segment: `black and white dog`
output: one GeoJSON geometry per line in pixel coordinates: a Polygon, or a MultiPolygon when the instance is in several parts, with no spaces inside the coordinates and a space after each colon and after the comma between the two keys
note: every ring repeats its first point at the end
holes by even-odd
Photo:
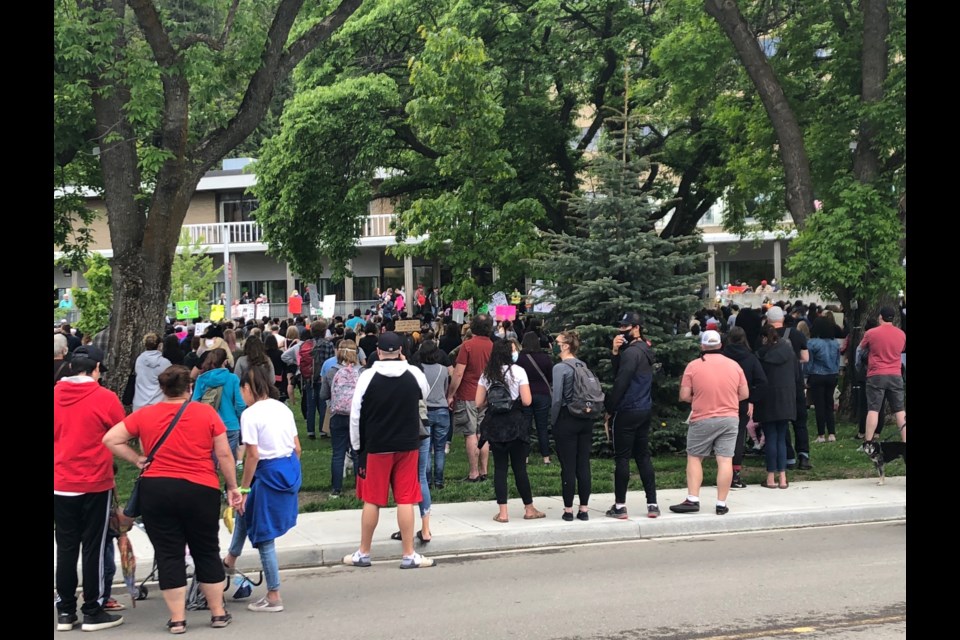
{"type": "Polygon", "coordinates": [[[905,465],[907,460],[906,449],[906,443],[901,441],[887,441],[883,442],[876,440],[864,442],[861,448],[870,458],[875,463],[879,476],[879,480],[878,485],[882,486],[885,482],[885,464],[902,457],[905,465]]]}

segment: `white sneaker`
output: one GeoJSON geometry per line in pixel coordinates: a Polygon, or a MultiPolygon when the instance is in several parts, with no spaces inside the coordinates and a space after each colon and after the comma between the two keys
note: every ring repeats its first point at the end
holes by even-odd
{"type": "Polygon", "coordinates": [[[283,602],[270,602],[265,596],[259,600],[253,603],[248,604],[248,610],[259,612],[279,612],[284,610],[283,602]]]}
{"type": "Polygon", "coordinates": [[[449,455],[450,451],[450,443],[448,442],[446,443],[445,444],[445,455],[449,455]]]}
{"type": "Polygon", "coordinates": [[[415,552],[412,557],[404,557],[400,567],[402,569],[413,569],[431,567],[435,565],[434,561],[415,552]]]}
{"type": "Polygon", "coordinates": [[[358,549],[357,551],[352,554],[344,556],[342,563],[349,566],[366,567],[370,567],[372,563],[369,555],[362,555],[358,549]]]}
{"type": "Polygon", "coordinates": [[[819,443],[825,443],[826,441],[825,437],[823,436],[819,436],[816,438],[816,442],[819,443]]]}

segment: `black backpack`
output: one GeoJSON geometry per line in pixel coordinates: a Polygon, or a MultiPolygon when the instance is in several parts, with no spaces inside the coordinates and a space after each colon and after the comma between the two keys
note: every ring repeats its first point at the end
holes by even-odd
{"type": "Polygon", "coordinates": [[[487,411],[494,414],[502,414],[509,413],[513,408],[514,404],[509,389],[506,384],[496,381],[492,381],[487,391],[487,411]]]}
{"type": "Polygon", "coordinates": [[[583,418],[602,416],[604,409],[604,394],[598,379],[585,364],[579,362],[575,365],[568,362],[564,362],[573,369],[573,375],[571,395],[566,407],[570,415],[583,418]]]}

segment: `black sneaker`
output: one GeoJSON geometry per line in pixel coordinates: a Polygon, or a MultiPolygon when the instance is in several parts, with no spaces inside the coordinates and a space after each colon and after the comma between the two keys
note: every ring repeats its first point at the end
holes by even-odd
{"type": "Polygon", "coordinates": [[[123,616],[108,613],[102,610],[95,615],[84,615],[83,618],[82,630],[86,632],[89,631],[96,631],[110,628],[118,626],[123,623],[123,616]]]}
{"type": "Polygon", "coordinates": [[[576,518],[581,521],[588,521],[589,519],[589,512],[585,511],[578,511],[576,515],[576,518]]]}
{"type": "Polygon", "coordinates": [[[735,470],[731,484],[731,489],[739,489],[746,488],[747,485],[743,482],[741,478],[741,473],[735,470]]]}
{"type": "Polygon", "coordinates": [[[798,460],[797,468],[801,470],[810,470],[813,468],[809,461],[809,457],[801,456],[798,460]]]}
{"type": "Polygon", "coordinates": [[[695,513],[700,511],[700,505],[699,501],[693,502],[686,498],[682,503],[670,506],[670,511],[677,513],[695,513]]]}
{"type": "Polygon", "coordinates": [[[627,509],[625,506],[618,509],[614,504],[610,509],[606,511],[606,516],[618,519],[627,519],[628,517],[627,509]]]}
{"type": "Polygon", "coordinates": [[[656,518],[660,516],[661,512],[657,504],[648,504],[647,511],[647,518],[656,518]]]}
{"type": "Polygon", "coordinates": [[[70,631],[78,624],[78,616],[74,613],[60,613],[58,616],[58,620],[57,631],[70,631]]]}
{"type": "Polygon", "coordinates": [[[719,515],[724,515],[728,513],[730,509],[726,506],[716,505],[716,514],[719,515]]]}
{"type": "Polygon", "coordinates": [[[574,519],[574,515],[572,512],[568,512],[564,511],[562,514],[562,520],[569,522],[572,522],[574,519]]]}

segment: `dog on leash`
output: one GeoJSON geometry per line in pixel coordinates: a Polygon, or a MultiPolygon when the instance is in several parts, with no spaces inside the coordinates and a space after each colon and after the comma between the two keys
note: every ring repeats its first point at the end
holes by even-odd
{"type": "Polygon", "coordinates": [[[863,443],[860,449],[866,453],[876,466],[879,476],[879,480],[878,485],[882,487],[885,483],[885,464],[899,458],[903,458],[905,465],[907,460],[906,451],[906,443],[901,441],[890,441],[882,442],[878,440],[871,440],[863,443]]]}

